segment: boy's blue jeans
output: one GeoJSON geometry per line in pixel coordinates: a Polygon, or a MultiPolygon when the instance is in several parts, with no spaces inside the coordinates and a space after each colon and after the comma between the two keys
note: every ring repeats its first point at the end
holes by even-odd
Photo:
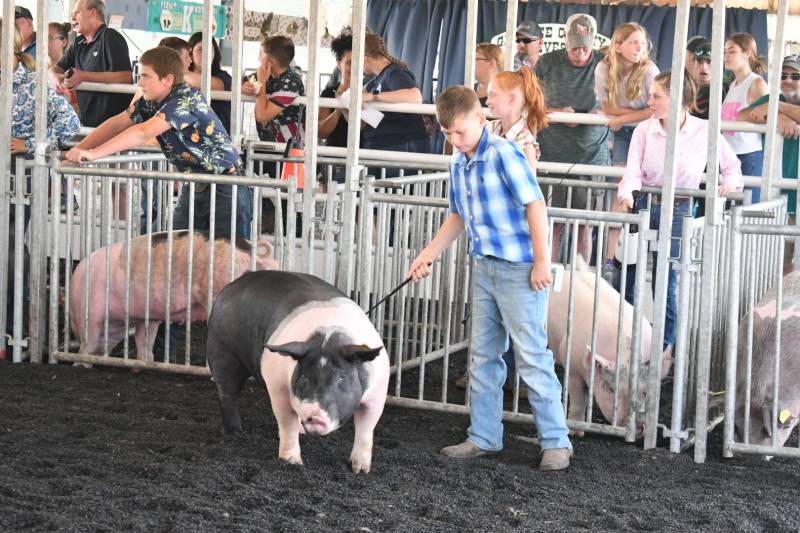
{"type": "Polygon", "coordinates": [[[516,354],[517,371],[528,387],[528,396],[537,428],[541,448],[571,448],[561,399],[562,387],[554,371],[553,353],[547,348],[546,320],[548,309],[548,290],[534,291],[530,287],[531,264],[510,262],[491,257],[481,257],[476,259],[473,286],[471,339],[472,357],[470,368],[471,408],[471,424],[468,430],[468,440],[482,449],[496,451],[503,448],[503,390],[507,369],[502,357],[507,348],[510,334],[516,354]]]}

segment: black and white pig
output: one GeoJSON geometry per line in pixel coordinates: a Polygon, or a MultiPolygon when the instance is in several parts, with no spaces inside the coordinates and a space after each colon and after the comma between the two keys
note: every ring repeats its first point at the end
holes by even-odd
{"type": "Polygon", "coordinates": [[[250,272],[225,287],[214,302],[208,323],[207,358],[219,396],[224,428],[229,433],[242,431],[238,402],[243,383],[250,375],[265,382],[279,429],[279,458],[294,464],[302,464],[299,437],[300,432],[323,435],[330,433],[354,415],[355,437],[350,458],[353,472],[370,472],[374,429],[382,413],[388,388],[389,360],[379,335],[362,309],[338,289],[318,278],[305,274],[279,271],[250,272]]]}
{"type": "Polygon", "coordinates": [[[781,310],[780,373],[778,392],[778,418],[773,424],[773,396],[775,352],[777,286],[770,289],[755,305],[753,311],[753,332],[751,390],[746,392],[747,352],[747,315],[741,319],[739,329],[735,426],[742,440],[744,435],[745,405],[746,394],[750,394],[750,415],[749,440],[750,444],[771,445],[774,425],[777,429],[776,441],[779,446],[785,443],[800,418],[800,355],[797,344],[800,340],[800,272],[792,272],[783,278],[783,300],[781,310]]]}

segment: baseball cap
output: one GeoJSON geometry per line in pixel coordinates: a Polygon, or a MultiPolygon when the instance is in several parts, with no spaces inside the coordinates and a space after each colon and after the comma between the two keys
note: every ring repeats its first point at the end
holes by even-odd
{"type": "Polygon", "coordinates": [[[15,6],[15,19],[25,18],[26,19],[33,20],[33,17],[31,13],[27,8],[20,6],[15,6]]]}
{"type": "Polygon", "coordinates": [[[703,43],[707,43],[709,42],[704,36],[696,35],[688,39],[686,47],[686,50],[690,52],[694,52],[695,48],[699,45],[703,43]]]}
{"type": "Polygon", "coordinates": [[[592,48],[594,43],[597,27],[595,19],[591,16],[587,14],[574,14],[567,19],[566,26],[566,39],[568,48],[572,48],[585,47],[592,48]]]}
{"type": "Polygon", "coordinates": [[[694,47],[693,53],[696,61],[703,60],[710,61],[712,52],[711,45],[708,41],[704,40],[694,47]]]}
{"type": "Polygon", "coordinates": [[[782,68],[791,68],[800,71],[800,54],[794,54],[785,57],[783,61],[782,68]]]}
{"type": "Polygon", "coordinates": [[[543,33],[540,27],[536,22],[532,21],[524,21],[518,25],[516,29],[516,34],[526,38],[535,39],[543,39],[543,33]]]}

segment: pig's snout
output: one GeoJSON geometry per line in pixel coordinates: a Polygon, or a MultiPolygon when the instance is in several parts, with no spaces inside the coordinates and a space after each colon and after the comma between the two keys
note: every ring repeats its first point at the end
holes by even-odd
{"type": "Polygon", "coordinates": [[[302,404],[300,412],[300,421],[306,433],[324,435],[335,429],[326,413],[320,408],[319,404],[302,404]]]}

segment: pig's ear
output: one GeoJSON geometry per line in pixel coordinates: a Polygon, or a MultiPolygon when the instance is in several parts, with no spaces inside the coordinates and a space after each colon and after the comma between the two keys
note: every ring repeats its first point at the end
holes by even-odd
{"type": "Polygon", "coordinates": [[[274,248],[270,242],[266,240],[262,239],[258,241],[256,252],[259,256],[263,255],[268,258],[273,257],[274,248]]]}
{"type": "Polygon", "coordinates": [[[340,355],[346,360],[355,363],[361,363],[373,360],[380,354],[383,349],[383,345],[376,348],[371,348],[366,345],[345,345],[340,348],[340,355]]]}
{"type": "MultiPolygon", "coordinates": [[[[595,353],[594,360],[598,370],[604,371],[613,372],[614,367],[614,363],[606,359],[599,354],[595,353]]],[[[592,357],[591,347],[587,345],[586,349],[586,353],[584,363],[586,369],[591,369],[592,357]]]]}
{"type": "Polygon", "coordinates": [[[299,361],[301,359],[309,352],[309,346],[308,342],[291,342],[281,345],[275,345],[265,344],[265,348],[269,350],[292,358],[299,361]]]}

